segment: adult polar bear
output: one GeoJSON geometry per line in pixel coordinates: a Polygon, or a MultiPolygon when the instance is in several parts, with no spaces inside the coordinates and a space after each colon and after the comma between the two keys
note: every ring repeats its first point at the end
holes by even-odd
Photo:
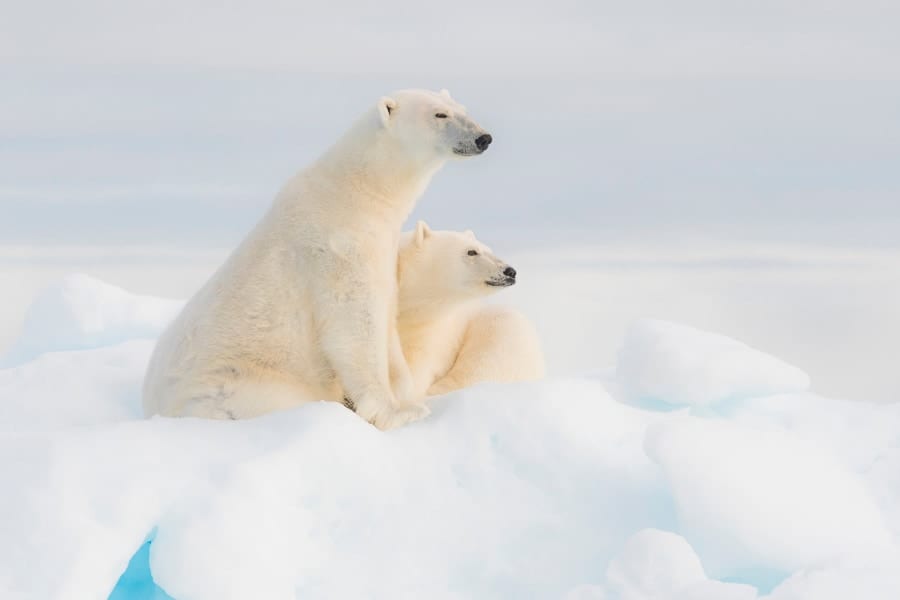
{"type": "Polygon", "coordinates": [[[466,110],[445,91],[403,90],[382,98],[318,160],[287,183],[264,218],[189,303],[161,337],[151,359],[143,386],[144,414],[232,419],[256,416],[308,400],[350,397],[359,415],[382,429],[398,426],[422,416],[428,409],[412,399],[412,380],[401,349],[396,329],[397,256],[400,227],[436,171],[450,158],[481,154],[491,142],[491,136],[466,115],[466,110]]]}

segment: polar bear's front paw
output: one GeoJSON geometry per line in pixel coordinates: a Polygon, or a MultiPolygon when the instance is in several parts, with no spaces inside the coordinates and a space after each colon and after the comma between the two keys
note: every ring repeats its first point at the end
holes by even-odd
{"type": "Polygon", "coordinates": [[[398,409],[394,409],[388,420],[387,425],[379,428],[385,429],[389,429],[401,426],[427,417],[431,412],[429,408],[423,404],[411,404],[398,409]]]}
{"type": "Polygon", "coordinates": [[[403,406],[412,405],[417,399],[415,396],[415,385],[412,375],[408,371],[394,378],[392,382],[392,390],[398,403],[403,406]]]}
{"type": "Polygon", "coordinates": [[[404,406],[400,408],[396,408],[389,404],[377,402],[372,396],[364,396],[354,403],[356,413],[362,418],[382,430],[392,429],[423,418],[429,414],[430,410],[423,404],[413,404],[404,406]]]}

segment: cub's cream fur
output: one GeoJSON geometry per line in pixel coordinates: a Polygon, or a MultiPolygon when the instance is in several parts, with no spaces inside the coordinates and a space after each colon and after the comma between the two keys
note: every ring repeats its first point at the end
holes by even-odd
{"type": "Polygon", "coordinates": [[[540,379],[545,374],[544,361],[538,337],[531,323],[520,313],[508,307],[488,305],[482,301],[485,297],[515,282],[515,271],[491,253],[491,249],[479,242],[471,232],[433,231],[423,222],[419,222],[414,232],[404,234],[398,258],[399,299],[398,328],[403,350],[413,378],[413,395],[418,398],[442,394],[481,382],[505,382],[540,379]]]}

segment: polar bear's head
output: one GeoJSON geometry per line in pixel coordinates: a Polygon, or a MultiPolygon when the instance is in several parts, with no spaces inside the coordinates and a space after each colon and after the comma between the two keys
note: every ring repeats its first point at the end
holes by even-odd
{"type": "Polygon", "coordinates": [[[398,274],[401,301],[410,296],[419,302],[442,304],[461,302],[487,295],[514,284],[516,280],[516,270],[495,256],[488,247],[477,240],[471,231],[433,231],[424,221],[419,221],[414,231],[405,233],[401,241],[398,262],[398,274]]]}
{"type": "Polygon", "coordinates": [[[453,100],[447,90],[436,92],[425,90],[411,89],[394,92],[390,97],[382,97],[376,107],[382,125],[388,134],[412,154],[419,156],[432,156],[438,159],[473,156],[484,152],[492,141],[492,136],[467,115],[465,107],[453,100]]]}

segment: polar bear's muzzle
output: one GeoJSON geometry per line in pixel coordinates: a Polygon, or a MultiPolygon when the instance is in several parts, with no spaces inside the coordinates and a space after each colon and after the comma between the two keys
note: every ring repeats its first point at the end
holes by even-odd
{"type": "Polygon", "coordinates": [[[454,146],[453,151],[456,154],[462,156],[471,156],[480,154],[484,152],[492,142],[492,136],[487,133],[483,133],[469,141],[464,141],[454,146]]]}
{"type": "Polygon", "coordinates": [[[510,266],[506,266],[501,273],[487,280],[485,283],[490,286],[497,287],[506,287],[514,285],[516,282],[516,270],[510,266]]]}

